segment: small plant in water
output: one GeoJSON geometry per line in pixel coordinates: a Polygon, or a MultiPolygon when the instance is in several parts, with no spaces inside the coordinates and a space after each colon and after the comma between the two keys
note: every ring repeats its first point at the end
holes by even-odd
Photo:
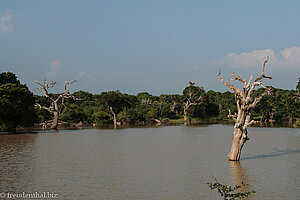
{"type": "Polygon", "coordinates": [[[213,177],[215,181],[214,183],[207,183],[211,190],[217,189],[219,194],[223,197],[224,197],[224,200],[229,200],[242,199],[248,197],[254,193],[257,193],[253,190],[248,192],[237,192],[238,189],[244,187],[249,186],[249,184],[246,184],[242,182],[242,185],[238,185],[232,186],[222,184],[214,177],[213,177]]]}

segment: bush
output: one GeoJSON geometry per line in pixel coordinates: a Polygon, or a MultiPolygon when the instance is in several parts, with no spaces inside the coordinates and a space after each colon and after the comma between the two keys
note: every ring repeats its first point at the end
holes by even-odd
{"type": "Polygon", "coordinates": [[[238,185],[232,186],[221,184],[217,179],[213,177],[215,181],[215,183],[207,183],[211,190],[216,189],[217,189],[219,194],[225,199],[223,200],[234,200],[238,198],[238,199],[242,199],[248,197],[254,193],[257,193],[253,190],[248,192],[236,192],[238,189],[243,187],[248,186],[248,184],[244,184],[242,181],[242,185],[238,185]]]}
{"type": "Polygon", "coordinates": [[[112,122],[110,118],[109,114],[103,111],[99,111],[94,113],[93,112],[92,118],[94,122],[101,125],[106,124],[111,124],[112,122]]]}
{"type": "Polygon", "coordinates": [[[295,124],[295,127],[298,127],[299,129],[300,125],[300,118],[298,119],[297,120],[295,124]]]}

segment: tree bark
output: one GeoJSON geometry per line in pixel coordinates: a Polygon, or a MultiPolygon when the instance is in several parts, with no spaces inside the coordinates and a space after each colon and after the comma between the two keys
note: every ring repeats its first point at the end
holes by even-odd
{"type": "Polygon", "coordinates": [[[188,123],[188,119],[189,117],[187,115],[187,109],[188,108],[184,107],[184,122],[187,123],[188,123]]]}
{"type": "Polygon", "coordinates": [[[112,116],[114,125],[114,129],[118,128],[117,127],[117,117],[115,113],[112,108],[111,106],[110,109],[112,116]]]}
{"type": "Polygon", "coordinates": [[[244,131],[239,128],[234,128],[233,137],[234,135],[233,139],[231,149],[229,153],[228,154],[228,159],[231,161],[239,161],[241,153],[243,146],[247,140],[247,136],[246,131],[245,129],[244,131]]]}

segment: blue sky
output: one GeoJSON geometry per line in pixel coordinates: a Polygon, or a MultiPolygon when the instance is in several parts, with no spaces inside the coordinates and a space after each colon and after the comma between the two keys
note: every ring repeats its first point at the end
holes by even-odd
{"type": "Polygon", "coordinates": [[[52,92],[62,91],[64,80],[79,80],[76,84],[72,85],[71,91],[83,90],[97,94],[103,91],[118,90],[131,94],[146,91],[155,95],[181,93],[188,82],[192,81],[208,90],[227,91],[226,87],[218,80],[217,75],[220,69],[224,76],[229,78],[228,73],[232,71],[248,79],[252,71],[254,75],[260,74],[261,66],[266,56],[271,56],[266,69],[266,75],[274,76],[272,80],[267,80],[265,84],[286,89],[295,89],[298,80],[300,68],[300,1],[253,1],[208,1],[126,0],[88,1],[64,0],[26,0],[0,0],[0,71],[11,71],[16,73],[21,82],[27,84],[31,91],[38,93],[35,81],[40,81],[44,79],[58,81],[58,86],[52,92]]]}

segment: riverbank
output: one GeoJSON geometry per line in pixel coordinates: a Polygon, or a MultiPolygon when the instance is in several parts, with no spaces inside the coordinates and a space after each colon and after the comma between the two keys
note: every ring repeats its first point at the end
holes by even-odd
{"type": "MultiPolygon", "coordinates": [[[[178,119],[164,119],[162,123],[158,124],[153,122],[148,123],[144,122],[145,123],[129,124],[124,124],[120,123],[117,127],[118,129],[129,128],[145,128],[162,126],[166,126],[181,125],[185,124],[187,126],[199,126],[216,124],[225,125],[233,125],[234,121],[230,119],[220,119],[214,118],[202,119],[192,118],[189,124],[185,123],[184,118],[178,119]]],[[[85,128],[108,129],[114,129],[113,124],[100,125],[84,123],[69,124],[66,123],[59,125],[58,130],[73,130],[85,128]]],[[[257,122],[250,127],[265,127],[276,128],[280,127],[295,128],[300,128],[299,120],[292,124],[287,121],[267,122],[257,122]]],[[[37,131],[40,130],[50,130],[50,127],[46,127],[44,128],[37,124],[33,127],[20,127],[16,129],[17,133],[37,131]]],[[[0,131],[1,134],[6,134],[10,132],[4,131],[0,131]]]]}

